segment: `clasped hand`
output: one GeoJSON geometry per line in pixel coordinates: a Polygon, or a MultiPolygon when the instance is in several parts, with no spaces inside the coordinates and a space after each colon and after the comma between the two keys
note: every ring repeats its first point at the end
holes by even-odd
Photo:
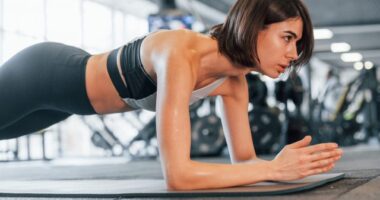
{"type": "Polygon", "coordinates": [[[304,177],[329,171],[334,167],[336,162],[341,158],[343,151],[339,149],[337,143],[325,143],[313,145],[310,145],[311,141],[311,136],[307,136],[301,140],[291,144],[285,146],[276,156],[271,162],[272,169],[273,171],[272,175],[273,175],[272,179],[275,181],[286,181],[299,179],[304,177]]]}

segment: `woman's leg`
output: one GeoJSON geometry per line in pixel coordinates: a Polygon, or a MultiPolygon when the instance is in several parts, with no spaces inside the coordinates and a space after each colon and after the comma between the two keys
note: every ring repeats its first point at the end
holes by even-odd
{"type": "MultiPolygon", "coordinates": [[[[43,64],[39,49],[39,45],[34,45],[27,48],[18,53],[0,67],[0,130],[4,130],[5,129],[13,124],[17,124],[24,134],[27,130],[22,130],[23,125],[17,122],[38,109],[43,106],[43,97],[46,90],[42,79],[46,79],[44,71],[40,69],[43,64]]],[[[0,139],[1,138],[8,138],[8,137],[4,131],[0,131],[0,139]]],[[[34,125],[38,126],[38,122],[36,120],[34,125]]]]}
{"type": "Polygon", "coordinates": [[[12,124],[1,129],[0,130],[0,140],[7,139],[15,138],[44,129],[71,116],[71,114],[66,113],[58,111],[48,110],[40,110],[32,113],[20,119],[16,122],[12,124]]]}
{"type": "Polygon", "coordinates": [[[19,52],[0,67],[0,138],[8,138],[27,134],[42,129],[66,118],[72,114],[95,114],[87,98],[85,88],[85,67],[89,54],[86,52],[77,48],[57,43],[46,42],[34,45],[19,52]]]}

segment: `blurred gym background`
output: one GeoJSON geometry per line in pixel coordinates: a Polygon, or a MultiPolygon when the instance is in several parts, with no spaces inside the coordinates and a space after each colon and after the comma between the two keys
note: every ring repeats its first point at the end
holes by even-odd
{"type": "MultiPolygon", "coordinates": [[[[248,112],[250,118],[252,133],[257,153],[263,155],[276,153],[286,144],[299,139],[308,134],[313,136],[313,143],[332,141],[346,147],[364,147],[379,148],[379,129],[380,99],[379,74],[377,67],[380,63],[380,0],[305,0],[312,17],[316,42],[315,51],[311,62],[300,69],[297,74],[288,74],[275,81],[259,74],[251,74],[246,77],[250,87],[250,106],[248,112]]],[[[0,64],[25,47],[43,41],[54,41],[80,47],[94,54],[114,49],[137,37],[159,29],[180,29],[185,28],[204,33],[212,26],[223,21],[234,0],[0,0],[0,64]]],[[[99,116],[73,116],[58,124],[28,136],[0,142],[0,162],[40,160],[55,160],[85,158],[118,158],[122,160],[145,159],[157,159],[158,154],[155,136],[155,114],[147,111],[132,112],[99,116]]],[[[209,98],[192,106],[190,114],[192,121],[192,146],[191,153],[193,157],[216,156],[224,156],[228,154],[217,110],[213,108],[218,102],[218,98],[209,98]]]]}

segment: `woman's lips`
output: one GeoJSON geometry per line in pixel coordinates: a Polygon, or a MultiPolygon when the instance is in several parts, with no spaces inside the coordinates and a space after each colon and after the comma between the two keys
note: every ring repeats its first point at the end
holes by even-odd
{"type": "Polygon", "coordinates": [[[286,69],[289,65],[290,64],[279,64],[280,67],[281,65],[281,67],[286,69]]]}
{"type": "Polygon", "coordinates": [[[284,73],[287,67],[287,65],[284,65],[280,64],[277,66],[280,66],[280,72],[283,73],[284,73]]]}

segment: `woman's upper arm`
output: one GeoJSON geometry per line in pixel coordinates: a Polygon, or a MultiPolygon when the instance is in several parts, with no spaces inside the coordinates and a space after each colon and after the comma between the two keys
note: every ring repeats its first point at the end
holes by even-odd
{"type": "Polygon", "coordinates": [[[192,68],[188,55],[183,55],[182,51],[174,51],[166,55],[168,56],[162,60],[166,60],[156,65],[157,81],[156,119],[157,121],[157,136],[159,144],[161,160],[164,168],[165,177],[170,180],[174,170],[178,170],[181,171],[181,166],[185,165],[190,158],[190,151],[191,137],[189,111],[189,100],[194,84],[192,68]]]}
{"type": "Polygon", "coordinates": [[[222,95],[222,113],[221,117],[224,130],[231,157],[234,162],[242,161],[254,158],[256,156],[253,145],[251,133],[248,116],[248,88],[246,80],[244,77],[229,78],[230,83],[224,95],[222,95]]]}

